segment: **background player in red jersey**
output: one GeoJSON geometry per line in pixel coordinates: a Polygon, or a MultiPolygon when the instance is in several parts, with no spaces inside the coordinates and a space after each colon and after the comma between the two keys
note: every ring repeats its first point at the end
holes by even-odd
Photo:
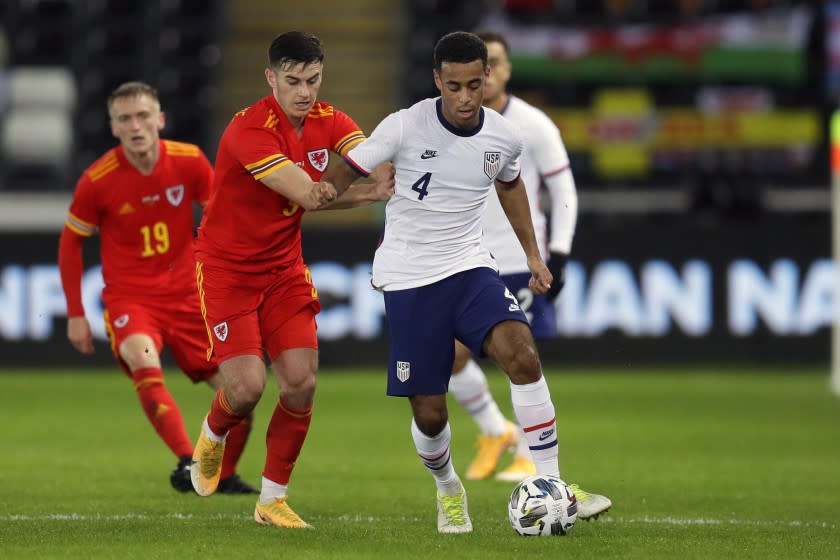
{"type": "MultiPolygon", "coordinates": [[[[159,356],[163,343],[167,344],[180,368],[195,382],[204,381],[217,388],[217,364],[206,359],[206,333],[199,306],[195,280],[193,202],[207,203],[212,185],[213,168],[196,145],[161,140],[158,133],[165,125],[156,90],[143,82],[128,82],[115,89],[108,100],[111,129],[121,144],[103,155],[79,179],[60,242],[59,264],[68,310],[68,338],[75,348],[88,355],[94,351],[91,330],[82,305],[81,290],[83,240],[99,229],[104,282],[103,299],[106,310],[106,329],[121,369],[132,378],[143,409],[155,430],[180,461],[169,479],[175,489],[184,492],[192,490],[189,469],[193,449],[178,406],[165,385],[159,356]]],[[[235,469],[250,430],[250,416],[231,433],[231,442],[223,462],[221,492],[237,494],[257,492],[236,475],[235,469]]]]}
{"type": "Polygon", "coordinates": [[[374,183],[349,185],[351,180],[320,181],[333,152],[343,157],[350,148],[365,140],[364,134],[350,117],[317,98],[323,71],[323,52],[319,38],[304,32],[287,32],[276,37],[269,47],[269,64],[264,73],[273,93],[236,114],[222,135],[217,156],[214,189],[199,231],[196,254],[196,273],[211,345],[208,354],[218,358],[224,386],[215,397],[196,445],[191,473],[194,487],[200,495],[211,495],[217,488],[226,435],[257,405],[266,384],[265,353],[269,357],[281,393],[266,434],[267,452],[260,497],[253,514],[258,524],[295,528],[310,527],[286,503],[287,485],[310,425],[318,359],[315,315],[320,311],[319,297],[301,253],[301,219],[305,210],[356,206],[389,198],[393,191],[393,166],[382,165],[374,183]]]}

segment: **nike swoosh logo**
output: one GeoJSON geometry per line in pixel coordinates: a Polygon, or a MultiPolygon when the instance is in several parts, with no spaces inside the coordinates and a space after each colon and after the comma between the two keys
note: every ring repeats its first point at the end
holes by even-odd
{"type": "Polygon", "coordinates": [[[420,157],[424,160],[429,159],[436,157],[437,157],[437,154],[428,155],[424,154],[423,153],[420,157]]]}
{"type": "Polygon", "coordinates": [[[539,440],[542,441],[546,440],[554,434],[554,429],[544,432],[539,436],[539,440]]]}

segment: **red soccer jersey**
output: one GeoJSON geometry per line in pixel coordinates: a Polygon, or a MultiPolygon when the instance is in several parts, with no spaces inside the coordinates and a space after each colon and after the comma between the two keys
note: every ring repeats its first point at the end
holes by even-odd
{"type": "Polygon", "coordinates": [[[66,226],[79,235],[90,236],[99,228],[101,256],[105,286],[102,297],[178,297],[186,293],[195,293],[194,234],[193,200],[204,203],[209,199],[213,178],[213,168],[197,145],[161,140],[159,159],[152,173],[146,177],[127,161],[121,146],[110,150],[86,170],[77,183],[66,226]]]}
{"type": "Polygon", "coordinates": [[[300,139],[273,95],[269,95],[248,108],[237,113],[222,135],[216,160],[214,189],[199,231],[197,247],[197,260],[204,263],[245,272],[259,272],[289,266],[301,260],[300,224],[304,209],[261,183],[260,179],[285,165],[297,164],[317,182],[327,168],[331,151],[343,156],[366,137],[356,123],[346,114],[323,102],[316,102],[306,118],[300,139]]]}

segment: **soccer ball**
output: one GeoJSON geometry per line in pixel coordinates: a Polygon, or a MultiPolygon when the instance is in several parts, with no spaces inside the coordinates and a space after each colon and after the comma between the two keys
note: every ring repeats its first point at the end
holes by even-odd
{"type": "Polygon", "coordinates": [[[509,520],[514,530],[521,536],[543,536],[564,535],[571,531],[577,519],[577,501],[573,492],[564,481],[554,476],[534,475],[523,480],[514,488],[509,501],[509,520]]]}

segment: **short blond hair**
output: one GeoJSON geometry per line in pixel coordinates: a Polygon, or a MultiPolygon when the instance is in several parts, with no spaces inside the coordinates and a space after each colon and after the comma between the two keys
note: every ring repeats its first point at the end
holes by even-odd
{"type": "Polygon", "coordinates": [[[144,82],[138,81],[130,81],[120,85],[112,91],[107,100],[107,107],[109,111],[116,99],[121,98],[133,97],[141,95],[147,95],[159,104],[159,98],[158,91],[152,86],[144,82]]]}

